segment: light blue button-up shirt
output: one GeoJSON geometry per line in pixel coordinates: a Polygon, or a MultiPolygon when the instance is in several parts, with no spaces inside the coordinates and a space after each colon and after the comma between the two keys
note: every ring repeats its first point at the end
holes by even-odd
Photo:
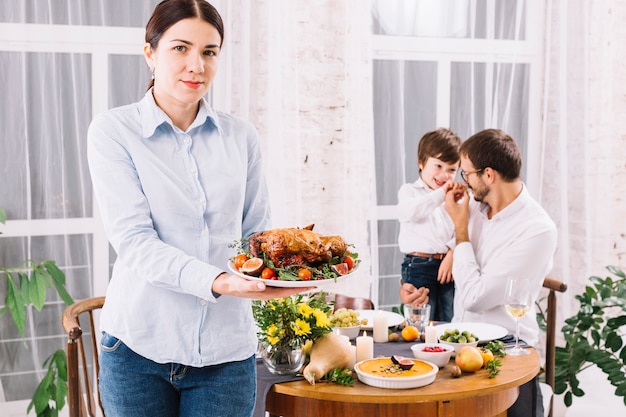
{"type": "Polygon", "coordinates": [[[140,102],[107,111],[95,117],[88,131],[88,159],[94,189],[107,235],[118,256],[106,294],[106,302],[101,315],[101,329],[122,340],[130,349],[158,363],[174,362],[192,366],[203,366],[244,359],[255,353],[257,344],[250,300],[231,296],[214,297],[211,289],[214,279],[227,269],[227,261],[235,252],[230,244],[257,231],[269,229],[270,212],[267,188],[262,173],[260,145],[256,131],[249,123],[211,108],[202,100],[196,119],[185,132],[173,125],[170,119],[155,103],[149,90],[140,102]]]}

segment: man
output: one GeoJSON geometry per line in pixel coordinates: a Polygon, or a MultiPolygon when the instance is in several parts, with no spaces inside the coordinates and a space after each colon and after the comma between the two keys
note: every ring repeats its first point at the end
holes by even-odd
{"type": "MultiPolygon", "coordinates": [[[[520,151],[511,137],[501,130],[487,129],[472,136],[460,145],[461,176],[465,184],[456,183],[446,195],[445,208],[454,223],[456,243],[452,270],[456,285],[453,322],[486,322],[500,325],[514,333],[516,321],[505,312],[503,303],[507,280],[514,277],[528,280],[533,297],[530,311],[520,319],[520,338],[532,346],[538,342],[539,331],[534,310],[534,301],[538,298],[544,278],[551,270],[553,256],[556,248],[557,234],[555,225],[543,208],[534,200],[519,177],[522,163],[520,151]],[[472,191],[473,201],[465,187],[472,191]]],[[[508,412],[508,416],[530,417],[543,415],[540,393],[536,379],[521,387],[519,399],[508,412]]]]}

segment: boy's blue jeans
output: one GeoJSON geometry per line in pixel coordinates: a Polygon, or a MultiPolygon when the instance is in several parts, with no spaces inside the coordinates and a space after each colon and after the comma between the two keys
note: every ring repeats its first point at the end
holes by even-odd
{"type": "Polygon", "coordinates": [[[223,417],[238,417],[251,416],[254,408],[256,392],[256,362],[254,356],[242,361],[198,368],[172,363],[160,364],[147,359],[130,350],[122,341],[104,332],[101,341],[99,388],[105,413],[109,417],[198,417],[202,416],[223,417]]]}
{"type": "Polygon", "coordinates": [[[418,257],[410,255],[406,255],[401,268],[402,281],[414,285],[416,288],[425,287],[429,289],[429,303],[431,306],[431,320],[448,322],[452,321],[453,314],[454,294],[455,289],[453,281],[442,285],[437,279],[438,272],[441,261],[436,259],[418,257]]]}

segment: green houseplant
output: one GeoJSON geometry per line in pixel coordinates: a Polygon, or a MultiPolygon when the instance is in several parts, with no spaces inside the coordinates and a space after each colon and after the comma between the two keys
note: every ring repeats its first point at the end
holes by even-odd
{"type": "MultiPolygon", "coordinates": [[[[32,305],[37,311],[41,311],[46,301],[47,289],[54,288],[66,305],[72,304],[73,300],[65,288],[65,275],[52,260],[36,262],[32,260],[25,260],[19,267],[0,267],[0,271],[6,280],[6,294],[4,306],[0,312],[0,318],[7,312],[22,336],[25,336],[26,311],[32,305]]],[[[67,367],[64,349],[59,349],[45,360],[43,365],[47,370],[46,374],[36,389],[27,410],[28,413],[34,406],[37,417],[56,417],[65,404],[67,397],[67,367]]],[[[6,224],[6,211],[0,208],[0,224],[6,224]]]]}
{"type": "Polygon", "coordinates": [[[586,286],[584,292],[575,296],[580,305],[578,312],[565,320],[562,330],[565,341],[565,347],[556,346],[555,394],[565,394],[564,401],[568,407],[572,404],[574,396],[580,397],[585,394],[579,385],[578,373],[591,366],[595,365],[606,374],[609,381],[615,388],[615,395],[623,397],[626,405],[626,349],[623,336],[626,331],[626,274],[616,266],[606,266],[612,275],[605,278],[594,276],[589,278],[591,284],[586,286]]]}

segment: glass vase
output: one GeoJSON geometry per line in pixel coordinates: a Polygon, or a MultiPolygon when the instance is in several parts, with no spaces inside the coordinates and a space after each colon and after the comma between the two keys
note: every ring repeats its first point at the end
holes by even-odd
{"type": "Polygon", "coordinates": [[[305,355],[302,346],[291,347],[289,346],[276,346],[268,344],[262,348],[262,358],[265,365],[271,373],[279,375],[294,375],[300,371],[305,359],[305,355]]]}

